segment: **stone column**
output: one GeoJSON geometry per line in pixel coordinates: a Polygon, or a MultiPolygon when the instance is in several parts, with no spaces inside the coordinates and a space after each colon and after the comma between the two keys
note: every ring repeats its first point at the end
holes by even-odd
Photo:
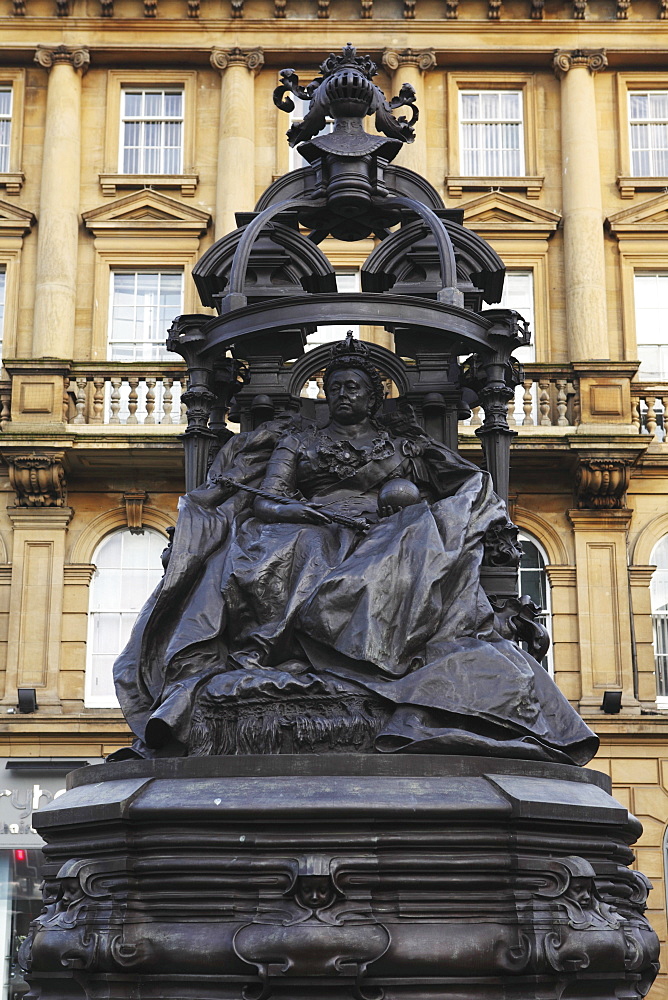
{"type": "Polygon", "coordinates": [[[427,172],[427,116],[424,74],[436,67],[436,57],[433,49],[417,50],[407,49],[401,50],[385,49],[382,56],[382,63],[392,74],[392,96],[398,95],[403,83],[412,85],[416,94],[416,104],[420,112],[420,118],[417,125],[415,143],[404,145],[396,160],[397,164],[408,168],[426,176],[427,172]]]}
{"type": "Polygon", "coordinates": [[[73,352],[74,336],[80,189],[81,123],[81,80],[90,60],[87,48],[72,48],[63,45],[56,47],[38,46],[34,61],[49,70],[38,232],[33,339],[33,357],[70,359],[73,352]]]}
{"type": "Polygon", "coordinates": [[[607,359],[610,355],[608,340],[604,257],[603,219],[594,77],[595,73],[606,68],[607,60],[604,50],[577,50],[570,52],[559,50],[555,53],[553,63],[556,74],[561,80],[561,119],[564,249],[566,311],[571,361],[585,361],[607,359]]]}
{"type": "Polygon", "coordinates": [[[252,211],[256,200],[255,181],[255,144],[254,77],[264,65],[263,50],[258,48],[246,52],[236,48],[228,50],[214,47],[210,57],[212,66],[221,72],[221,93],[218,153],[215,233],[216,240],[236,228],[235,211],[252,211]]]}

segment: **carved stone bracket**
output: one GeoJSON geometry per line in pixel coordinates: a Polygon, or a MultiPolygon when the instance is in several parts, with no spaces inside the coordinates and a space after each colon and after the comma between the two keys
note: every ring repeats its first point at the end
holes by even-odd
{"type": "MultiPolygon", "coordinates": [[[[585,66],[592,75],[606,69],[609,64],[605,49],[591,50],[582,49],[570,51],[562,50],[556,50],[553,56],[553,68],[559,79],[563,78],[573,66],[585,66]]],[[[576,13],[576,17],[581,16],[576,13]]]]}
{"type": "Polygon", "coordinates": [[[132,534],[143,534],[144,530],[143,521],[143,512],[144,504],[149,500],[149,494],[143,490],[125,492],[122,497],[122,501],[125,505],[127,525],[132,534]]]}
{"type": "Polygon", "coordinates": [[[68,64],[83,74],[87,71],[90,61],[90,54],[87,47],[69,47],[65,45],[54,46],[38,45],[34,58],[34,61],[44,68],[49,70],[56,64],[68,64]]]}
{"type": "MultiPolygon", "coordinates": [[[[244,51],[238,48],[224,49],[215,47],[211,50],[210,61],[212,66],[222,72],[232,65],[243,65],[253,74],[259,72],[264,64],[264,53],[262,47],[244,51]]],[[[239,12],[233,16],[241,17],[243,12],[239,12]]],[[[238,9],[242,11],[242,6],[238,9]]]]}
{"type": "Polygon", "coordinates": [[[630,464],[623,459],[580,459],[576,474],[576,481],[575,485],[578,507],[582,509],[621,509],[625,508],[626,494],[630,480],[630,464]]]}
{"type": "Polygon", "coordinates": [[[382,64],[387,68],[393,72],[405,66],[417,67],[420,71],[424,73],[435,68],[437,64],[434,49],[415,50],[408,48],[403,50],[385,49],[382,55],[382,64]]]}
{"type": "Polygon", "coordinates": [[[10,483],[16,494],[18,507],[64,507],[66,503],[66,480],[62,463],[64,454],[38,455],[34,452],[28,455],[4,455],[8,465],[10,483]]]}

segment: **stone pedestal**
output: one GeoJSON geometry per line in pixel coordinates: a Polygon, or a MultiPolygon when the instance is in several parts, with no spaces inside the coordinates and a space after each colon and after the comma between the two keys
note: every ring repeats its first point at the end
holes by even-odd
{"type": "Polygon", "coordinates": [[[561,997],[630,1000],[645,995],[655,975],[659,942],[643,916],[648,880],[628,867],[641,825],[609,795],[608,779],[597,772],[559,765],[479,758],[345,755],[230,757],[128,762],[89,767],[71,774],[69,791],[33,817],[46,842],[46,907],[23,948],[23,960],[30,966],[31,1000],[135,1000],[255,1000],[425,998],[460,1000],[556,1000],[561,997]]]}

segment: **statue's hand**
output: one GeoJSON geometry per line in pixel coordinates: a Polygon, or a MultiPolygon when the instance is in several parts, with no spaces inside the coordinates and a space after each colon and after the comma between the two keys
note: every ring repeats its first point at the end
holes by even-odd
{"type": "Polygon", "coordinates": [[[330,517],[325,513],[309,507],[298,501],[294,501],[287,504],[277,505],[280,520],[288,521],[292,523],[319,524],[317,525],[331,523],[330,517]]]}
{"type": "Polygon", "coordinates": [[[260,498],[255,502],[255,512],[261,519],[271,523],[277,523],[286,522],[300,524],[324,524],[331,523],[331,518],[325,513],[312,508],[296,500],[283,504],[260,498]]]}

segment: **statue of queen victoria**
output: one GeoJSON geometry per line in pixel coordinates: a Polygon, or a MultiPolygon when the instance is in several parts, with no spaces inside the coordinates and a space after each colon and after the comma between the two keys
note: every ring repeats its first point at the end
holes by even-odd
{"type": "Polygon", "coordinates": [[[407,407],[379,417],[384,387],[365,346],[350,336],[333,347],[323,380],[330,420],[323,427],[299,415],[284,415],[234,437],[218,452],[205,485],[183,497],[165,576],[140,615],[127,647],[115,664],[115,680],[122,707],[137,738],[134,751],[141,756],[357,751],[487,754],[582,764],[594,755],[598,741],[534,658],[496,631],[494,614],[479,582],[486,534],[507,521],[505,505],[494,493],[490,476],[426,434],[407,407]]]}

